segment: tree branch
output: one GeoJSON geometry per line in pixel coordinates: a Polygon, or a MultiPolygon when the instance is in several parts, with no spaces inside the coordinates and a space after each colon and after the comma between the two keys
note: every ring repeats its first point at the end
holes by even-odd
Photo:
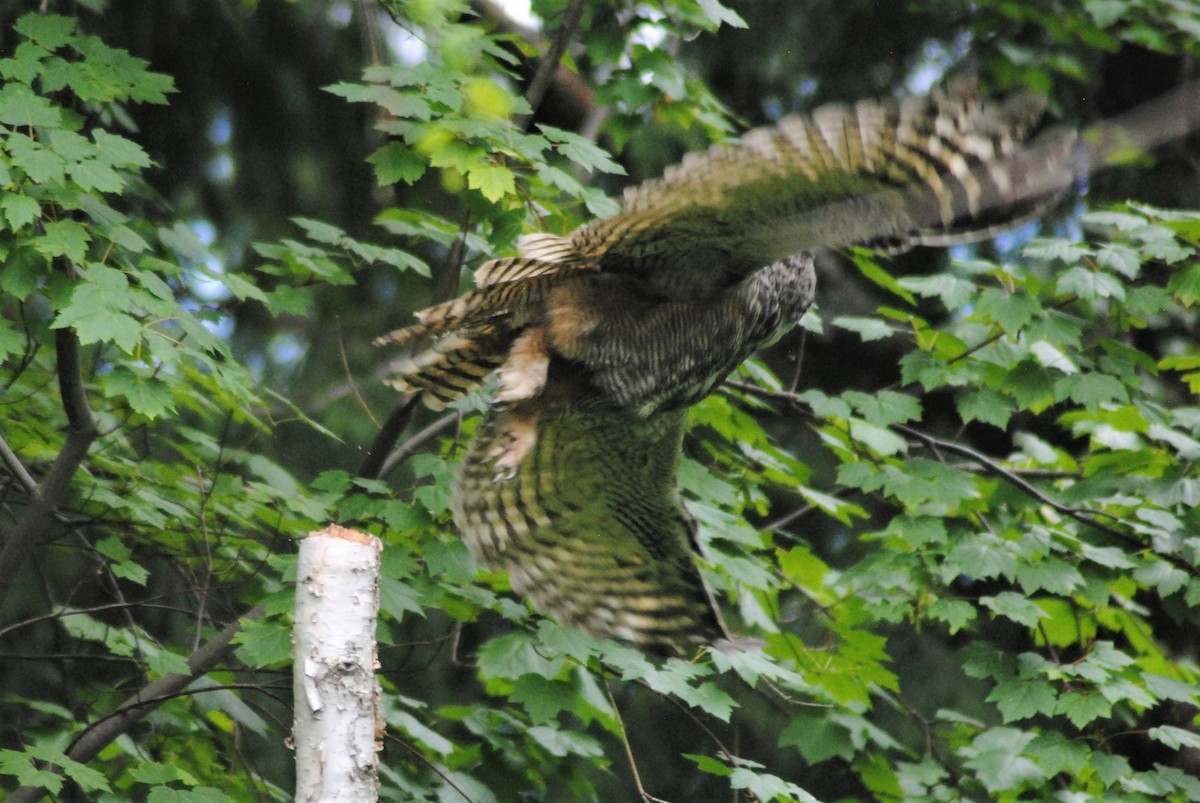
{"type": "Polygon", "coordinates": [[[399,463],[406,459],[416,452],[419,447],[448,428],[458,420],[460,413],[452,412],[443,416],[413,436],[394,450],[385,460],[378,476],[385,476],[399,463]]]}
{"type": "Polygon", "coordinates": [[[57,373],[61,398],[68,424],[65,442],[45,478],[30,495],[30,503],[0,552],[0,608],[14,586],[25,561],[36,545],[41,542],[56,507],[64,502],[72,479],[98,434],[95,420],[87,400],[80,365],[79,341],[73,330],[64,328],[56,331],[57,373]]]}
{"type": "MultiPolygon", "coordinates": [[[[888,429],[919,441],[932,449],[940,449],[970,459],[982,467],[987,472],[1004,480],[1019,490],[1063,515],[1131,546],[1141,549],[1147,546],[1145,542],[1135,536],[1099,521],[1096,517],[1101,516],[1120,522],[1120,518],[1102,511],[1082,510],[1063,504],[1039,489],[1016,472],[1006,468],[996,461],[972,448],[955,442],[943,440],[902,424],[891,424],[888,429]]],[[[786,401],[790,403],[804,403],[799,395],[791,392],[770,390],[747,382],[732,381],[725,384],[740,391],[764,398],[786,401]]],[[[1196,577],[1200,575],[1200,569],[1183,560],[1168,555],[1163,557],[1196,577]]]]}
{"type": "MultiPolygon", "coordinates": [[[[109,713],[87,727],[65,751],[69,759],[86,764],[115,739],[126,733],[136,724],[149,715],[163,699],[179,693],[197,678],[205,674],[233,651],[232,639],[239,632],[242,619],[257,619],[266,612],[266,604],[260,604],[249,611],[240,619],[229,624],[212,639],[196,651],[188,661],[189,674],[177,673],[166,675],[148,684],[109,713]]],[[[45,795],[47,790],[41,787],[20,787],[7,798],[8,803],[35,803],[45,795]]]]}
{"type": "Polygon", "coordinates": [[[525,98],[530,107],[530,112],[517,118],[514,123],[524,131],[529,127],[551,84],[559,68],[562,57],[575,33],[586,7],[584,0],[571,0],[563,15],[562,21],[549,48],[539,61],[537,69],[525,92],[525,98]]]}
{"type": "Polygon", "coordinates": [[[368,448],[366,456],[359,468],[358,476],[373,479],[381,476],[389,453],[392,447],[408,424],[413,410],[419,399],[419,394],[410,394],[400,398],[368,448]]]}

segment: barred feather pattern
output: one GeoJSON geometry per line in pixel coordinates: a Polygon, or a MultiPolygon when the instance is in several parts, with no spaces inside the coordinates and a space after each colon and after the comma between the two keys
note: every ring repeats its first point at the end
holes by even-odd
{"type": "Polygon", "coordinates": [[[563,236],[544,234],[523,237],[520,256],[492,260],[476,272],[476,290],[418,313],[418,324],[379,339],[404,353],[389,367],[389,381],[402,390],[421,391],[431,406],[445,405],[475,389],[493,373],[499,377],[495,398],[462,458],[452,492],[455,525],[480,564],[508,572],[515,588],[548,614],[595,634],[627,640],[651,652],[677,654],[724,637],[724,625],[694,561],[696,529],[679,500],[676,478],[686,408],[707,394],[762,343],[796,321],[814,297],[812,250],[862,244],[898,250],[924,243],[944,244],[979,239],[1032,213],[1070,183],[1071,132],[1057,132],[1023,143],[1043,107],[1031,94],[991,103],[959,88],[922,97],[826,106],[685,159],[662,177],[625,192],[620,212],[563,236]]]}
{"type": "Polygon", "coordinates": [[[698,550],[695,524],[682,504],[676,484],[686,411],[782,326],[798,320],[813,298],[815,278],[811,256],[801,255],[769,267],[711,301],[662,304],[630,321],[629,300],[613,283],[596,282],[580,298],[599,307],[596,334],[612,331],[616,335],[579,338],[572,361],[591,370],[555,372],[537,398],[489,409],[462,458],[452,494],[455,524],[478,563],[508,573],[514,589],[559,621],[598,635],[630,641],[653,655],[683,654],[703,644],[730,641],[718,610],[693,556],[698,550]],[[522,430],[532,417],[537,434],[508,478],[496,481],[494,456],[505,453],[513,432],[522,430]],[[697,327],[706,334],[705,348],[697,349],[697,327]]]}

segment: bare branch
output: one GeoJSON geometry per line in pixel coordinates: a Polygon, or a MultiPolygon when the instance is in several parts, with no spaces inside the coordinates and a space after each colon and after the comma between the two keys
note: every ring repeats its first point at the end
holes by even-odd
{"type": "MultiPolygon", "coordinates": [[[[109,713],[90,725],[80,733],[66,751],[66,756],[72,760],[86,764],[114,740],[128,732],[131,728],[151,713],[164,700],[178,694],[196,679],[206,673],[233,651],[232,639],[239,632],[242,620],[259,618],[266,612],[266,604],[260,604],[249,611],[239,620],[232,622],[194,653],[188,662],[189,674],[175,673],[164,676],[148,684],[109,713]]],[[[20,787],[7,798],[8,803],[36,803],[47,791],[40,787],[20,787]]]]}
{"type": "Polygon", "coordinates": [[[0,607],[14,586],[25,561],[36,545],[41,542],[56,507],[64,502],[72,479],[98,434],[95,421],[86,397],[80,366],[79,341],[73,330],[65,328],[56,330],[57,371],[61,398],[68,423],[65,442],[45,478],[30,495],[30,503],[0,552],[0,607]]]}
{"type": "Polygon", "coordinates": [[[0,455],[9,469],[17,478],[30,495],[36,495],[39,490],[35,479],[30,475],[18,457],[4,439],[0,436],[0,455]]]}
{"type": "Polygon", "coordinates": [[[388,473],[397,465],[409,457],[428,441],[453,425],[459,418],[459,413],[451,412],[438,419],[395,449],[385,460],[378,476],[384,476],[388,473]]]}
{"type": "Polygon", "coordinates": [[[585,0],[572,0],[563,15],[563,19],[549,48],[539,61],[537,69],[526,90],[525,97],[531,110],[528,114],[518,117],[515,122],[522,130],[527,129],[552,82],[559,68],[561,59],[576,31],[586,6],[585,0]]]}
{"type": "MultiPolygon", "coordinates": [[[[1121,523],[1126,523],[1120,518],[1103,511],[1083,510],[1063,504],[1039,489],[1017,472],[1003,466],[997,461],[970,447],[951,441],[943,440],[902,424],[892,424],[888,428],[897,433],[914,439],[931,448],[950,452],[969,459],[981,466],[986,472],[1004,480],[1019,490],[1063,515],[1129,545],[1139,548],[1146,548],[1146,543],[1134,535],[1103,523],[1097,517],[1103,517],[1121,523]]],[[[771,390],[751,383],[732,381],[724,384],[740,391],[761,397],[794,403],[802,403],[800,396],[792,392],[771,390]]],[[[1200,575],[1200,568],[1170,555],[1163,557],[1196,577],[1200,575]]]]}
{"type": "Polygon", "coordinates": [[[377,478],[382,475],[382,471],[387,455],[409,422],[413,410],[419,399],[419,395],[411,394],[400,398],[368,449],[367,454],[359,468],[358,475],[367,478],[377,478]]]}

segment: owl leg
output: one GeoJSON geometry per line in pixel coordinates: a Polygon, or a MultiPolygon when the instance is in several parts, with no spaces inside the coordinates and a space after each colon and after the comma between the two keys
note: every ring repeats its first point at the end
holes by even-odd
{"type": "Polygon", "coordinates": [[[525,331],[514,341],[508,357],[499,369],[499,386],[494,398],[499,402],[512,402],[530,399],[540,394],[546,383],[550,357],[546,327],[533,327],[525,331]]]}
{"type": "Polygon", "coordinates": [[[493,459],[494,481],[499,482],[510,480],[516,476],[519,464],[536,443],[538,418],[537,412],[525,406],[517,405],[503,411],[495,441],[487,456],[493,459]]]}

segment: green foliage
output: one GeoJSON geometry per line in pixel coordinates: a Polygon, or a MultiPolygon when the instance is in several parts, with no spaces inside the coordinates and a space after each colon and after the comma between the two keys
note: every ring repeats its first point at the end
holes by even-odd
{"type": "MultiPolygon", "coordinates": [[[[510,592],[506,577],[480,572],[449,526],[449,480],[472,417],[416,420],[405,460],[385,480],[356,474],[370,414],[393,402],[376,387],[370,341],[424,302],[429,282],[510,248],[525,230],[561,232],[615,207],[601,186],[645,158],[649,139],[704,144],[730,131],[729,113],[683,53],[760,12],[711,0],[590,4],[566,64],[592,83],[620,160],[564,124],[526,123],[517,69],[542,49],[473,18],[465,1],[384,2],[423,49],[422,59],[396,60],[321,83],[370,119],[371,141],[358,155],[395,196],[356,221],[289,207],[292,235],[207,226],[158,197],[140,105],[185,104],[170,78],[88,32],[112,15],[25,14],[14,20],[0,69],[0,337],[5,531],[36,507],[30,483],[43,483],[87,426],[70,407],[79,389],[95,424],[49,526],[5,603],[5,653],[37,665],[38,675],[0,665],[0,790],[27,784],[97,800],[202,801],[289,799],[287,681],[294,538],[331,520],[384,536],[380,639],[387,744],[381,773],[391,800],[632,800],[637,774],[647,793],[675,799],[812,800],[1198,799],[1200,669],[1193,660],[1200,605],[1200,403],[1200,213],[1135,203],[1103,204],[1072,219],[1087,235],[1047,234],[996,260],[975,254],[943,266],[925,258],[910,272],[855,249],[841,278],[859,304],[831,295],[788,337],[692,410],[681,485],[698,523],[702,565],[734,628],[763,644],[660,661],[545,620],[510,592]],[[69,757],[73,742],[149,681],[188,671],[195,648],[260,601],[267,616],[243,622],[232,654],[84,764],[69,757]]],[[[1192,53],[1197,15],[1178,3],[1095,1],[1059,4],[971,3],[983,71],[1000,87],[1090,81],[1093,62],[1125,44],[1192,53]]],[[[556,21],[566,3],[538,0],[534,12],[556,21]]]]}

